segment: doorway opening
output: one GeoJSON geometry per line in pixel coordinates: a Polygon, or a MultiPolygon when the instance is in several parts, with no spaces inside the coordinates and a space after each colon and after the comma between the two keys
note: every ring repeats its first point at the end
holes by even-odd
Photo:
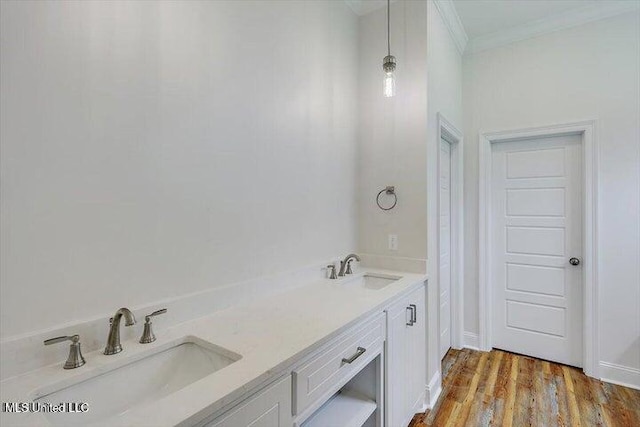
{"type": "MultiPolygon", "coordinates": [[[[479,134],[479,285],[480,349],[486,351],[496,346],[519,346],[514,351],[545,358],[540,340],[560,341],[571,332],[580,336],[571,344],[580,348],[571,350],[570,364],[581,366],[587,375],[597,378],[597,322],[596,191],[595,122],[588,121],[561,125],[479,134]],[[584,294],[571,303],[576,317],[572,319],[563,318],[570,306],[563,306],[562,299],[571,298],[571,285],[579,287],[584,294]],[[505,304],[496,307],[498,297],[505,304]]],[[[553,354],[547,358],[561,357],[553,354]]]]}
{"type": "Polygon", "coordinates": [[[438,113],[438,141],[439,145],[438,166],[438,213],[437,217],[438,225],[438,271],[439,287],[438,291],[439,301],[439,355],[442,360],[451,346],[458,349],[462,347],[463,309],[462,290],[464,274],[463,267],[463,134],[451,124],[443,115],[438,113]]]}

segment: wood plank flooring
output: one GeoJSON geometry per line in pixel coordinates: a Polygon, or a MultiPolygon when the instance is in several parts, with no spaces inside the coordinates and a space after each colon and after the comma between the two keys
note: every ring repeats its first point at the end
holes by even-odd
{"type": "Polygon", "coordinates": [[[434,409],[415,416],[409,427],[454,426],[474,427],[481,426],[500,426],[519,427],[524,426],[547,427],[556,426],[579,427],[605,426],[612,427],[640,427],[640,391],[595,380],[584,375],[579,369],[538,359],[496,350],[487,353],[469,350],[455,350],[451,349],[443,361],[443,391],[434,409]]]}

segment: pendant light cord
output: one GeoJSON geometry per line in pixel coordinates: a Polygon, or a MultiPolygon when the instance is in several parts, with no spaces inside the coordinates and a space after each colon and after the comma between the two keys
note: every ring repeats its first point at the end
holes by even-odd
{"type": "Polygon", "coordinates": [[[387,0],[387,33],[388,49],[388,53],[389,57],[391,55],[390,52],[390,0],[387,0]]]}

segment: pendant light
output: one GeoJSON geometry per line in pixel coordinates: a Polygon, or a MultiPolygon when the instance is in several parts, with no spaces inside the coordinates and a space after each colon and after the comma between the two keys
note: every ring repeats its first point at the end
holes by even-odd
{"type": "Polygon", "coordinates": [[[388,51],[388,55],[384,57],[383,62],[384,77],[383,88],[383,92],[385,97],[393,97],[395,94],[395,77],[394,72],[396,68],[396,58],[390,54],[390,0],[387,0],[387,33],[388,51]]]}

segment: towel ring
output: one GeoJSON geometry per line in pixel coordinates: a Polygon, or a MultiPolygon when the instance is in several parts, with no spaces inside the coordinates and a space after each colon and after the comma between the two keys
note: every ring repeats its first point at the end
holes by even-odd
{"type": "Polygon", "coordinates": [[[393,209],[396,205],[398,201],[398,198],[396,193],[395,192],[395,187],[393,186],[387,186],[377,194],[376,201],[377,204],[380,209],[386,211],[393,209]],[[393,204],[389,207],[383,207],[380,202],[380,198],[383,193],[384,193],[388,195],[393,195],[394,199],[394,200],[393,204]]]}

